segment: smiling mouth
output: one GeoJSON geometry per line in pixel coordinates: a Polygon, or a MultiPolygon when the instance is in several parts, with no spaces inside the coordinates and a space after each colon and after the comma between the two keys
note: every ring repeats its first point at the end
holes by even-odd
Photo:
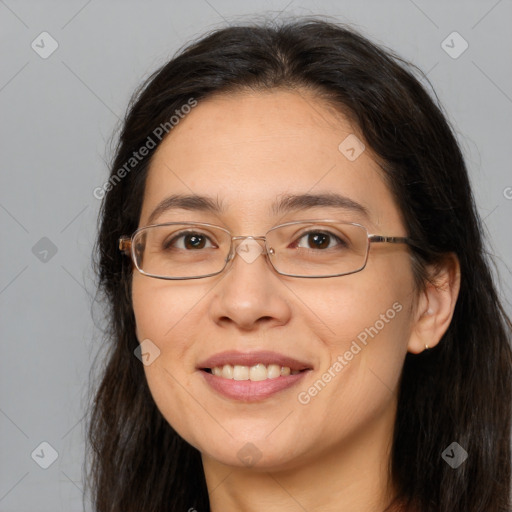
{"type": "Polygon", "coordinates": [[[301,370],[295,369],[290,369],[290,367],[273,364],[266,365],[261,363],[251,366],[226,364],[222,366],[218,366],[211,368],[202,368],[205,372],[224,379],[240,381],[257,381],[272,380],[281,377],[286,377],[290,375],[296,375],[307,370],[307,367],[301,370]]]}

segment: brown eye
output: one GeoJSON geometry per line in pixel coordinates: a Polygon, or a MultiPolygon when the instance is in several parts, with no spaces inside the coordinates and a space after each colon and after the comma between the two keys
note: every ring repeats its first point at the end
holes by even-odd
{"type": "Polygon", "coordinates": [[[322,249],[328,247],[330,240],[330,236],[326,234],[322,233],[317,233],[313,234],[307,234],[307,242],[309,247],[315,249],[322,249]]]}
{"type": "Polygon", "coordinates": [[[184,238],[184,244],[185,248],[190,249],[199,249],[203,248],[206,244],[206,237],[199,235],[193,234],[195,235],[186,235],[184,238]]]}
{"type": "Polygon", "coordinates": [[[209,237],[199,232],[182,232],[175,236],[174,236],[163,244],[163,249],[180,249],[189,251],[198,250],[206,248],[214,248],[216,247],[211,241],[209,237]]]}
{"type": "Polygon", "coordinates": [[[303,234],[295,243],[295,247],[302,248],[322,250],[336,248],[346,248],[347,244],[337,236],[331,233],[320,231],[311,231],[303,234]]]}

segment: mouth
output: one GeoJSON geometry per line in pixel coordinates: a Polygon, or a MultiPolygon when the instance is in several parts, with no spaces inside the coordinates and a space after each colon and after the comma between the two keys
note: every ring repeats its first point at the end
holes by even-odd
{"type": "Polygon", "coordinates": [[[292,386],[302,379],[305,374],[313,370],[312,365],[283,355],[271,352],[255,352],[251,353],[225,352],[216,355],[199,364],[197,368],[202,374],[207,384],[215,391],[228,398],[247,402],[260,401],[276,393],[292,386]]]}
{"type": "Polygon", "coordinates": [[[262,363],[258,363],[252,366],[240,365],[232,365],[228,364],[211,368],[205,368],[201,370],[221,378],[239,381],[245,381],[249,380],[253,382],[262,381],[269,379],[275,379],[282,376],[284,377],[298,374],[302,371],[306,371],[306,369],[300,370],[293,370],[289,367],[276,364],[272,364],[266,365],[262,363]]]}

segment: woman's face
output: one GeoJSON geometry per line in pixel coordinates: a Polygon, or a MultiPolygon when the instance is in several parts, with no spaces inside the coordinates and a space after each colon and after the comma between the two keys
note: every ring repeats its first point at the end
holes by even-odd
{"type": "MultiPolygon", "coordinates": [[[[235,466],[256,464],[258,468],[288,468],[326,454],[364,445],[364,440],[390,440],[396,409],[396,392],[411,333],[414,295],[413,276],[405,244],[372,244],[366,267],[360,272],[340,277],[317,279],[286,277],[274,272],[263,254],[252,260],[237,252],[232,264],[220,275],[195,280],[175,281],[156,279],[134,272],[132,292],[139,341],[149,340],[161,353],[144,367],[151,393],[160,411],[173,428],[208,459],[235,466]],[[222,367],[222,375],[209,374],[204,366],[222,367]],[[283,364],[289,366],[295,375],[278,376],[283,364]],[[253,371],[249,380],[244,366],[254,366],[264,364],[253,371]],[[229,364],[234,367],[235,379],[230,378],[229,364]]],[[[369,150],[357,144],[357,132],[346,119],[308,92],[274,91],[219,96],[200,102],[172,131],[156,151],[149,170],[139,226],[145,226],[157,206],[170,195],[202,195],[223,205],[223,211],[171,208],[161,212],[150,223],[193,221],[221,225],[235,235],[263,235],[276,224],[305,219],[332,219],[363,224],[370,233],[397,236],[406,235],[399,211],[369,150]],[[272,206],[287,196],[337,194],[363,206],[364,210],[340,205],[321,206],[312,198],[297,208],[273,213],[272,206]]]]}

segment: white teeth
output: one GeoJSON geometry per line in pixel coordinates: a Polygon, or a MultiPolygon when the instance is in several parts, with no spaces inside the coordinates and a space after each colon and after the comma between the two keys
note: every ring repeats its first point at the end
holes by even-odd
{"type": "Polygon", "coordinates": [[[236,380],[248,380],[249,378],[249,368],[246,366],[235,365],[233,371],[233,379],[236,380]]]}
{"type": "Polygon", "coordinates": [[[267,378],[267,368],[261,363],[251,367],[249,373],[249,379],[252,381],[259,381],[266,380],[267,378]]]}
{"type": "Polygon", "coordinates": [[[224,365],[222,368],[222,377],[225,378],[229,379],[233,379],[233,367],[230,365],[224,365]]]}
{"type": "Polygon", "coordinates": [[[255,381],[262,381],[268,379],[275,379],[281,376],[295,375],[301,372],[298,370],[292,370],[288,367],[282,366],[275,364],[266,365],[259,363],[253,366],[235,365],[233,366],[228,364],[221,367],[215,367],[211,369],[212,374],[218,377],[240,381],[244,381],[248,380],[255,381]]]}
{"type": "Polygon", "coordinates": [[[269,379],[274,379],[280,376],[281,372],[281,367],[276,364],[272,364],[267,366],[267,375],[269,379]]]}

